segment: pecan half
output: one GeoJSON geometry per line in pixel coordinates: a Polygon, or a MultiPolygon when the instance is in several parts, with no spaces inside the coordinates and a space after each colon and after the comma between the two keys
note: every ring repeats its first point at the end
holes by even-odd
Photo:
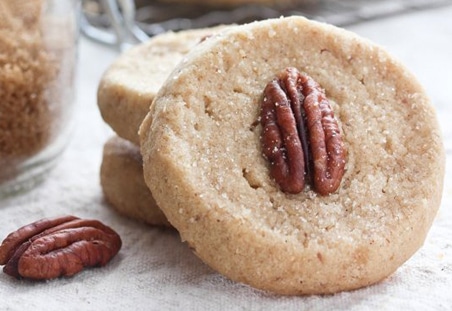
{"type": "Polygon", "coordinates": [[[296,68],[288,67],[278,77],[267,84],[262,101],[260,119],[263,130],[261,139],[264,157],[269,160],[270,164],[271,175],[279,185],[282,191],[296,194],[303,190],[308,179],[315,191],[321,195],[327,195],[337,190],[341,182],[345,169],[346,152],[337,121],[325,93],[317,82],[310,77],[301,73],[296,68]]]}
{"type": "Polygon", "coordinates": [[[65,216],[51,219],[42,219],[20,228],[7,236],[0,246],[0,265],[5,265],[3,271],[7,274],[19,278],[26,278],[40,280],[56,278],[62,276],[71,276],[79,272],[85,267],[102,266],[108,263],[118,252],[122,244],[120,237],[115,231],[96,220],[85,220],[72,216],[65,216]]]}

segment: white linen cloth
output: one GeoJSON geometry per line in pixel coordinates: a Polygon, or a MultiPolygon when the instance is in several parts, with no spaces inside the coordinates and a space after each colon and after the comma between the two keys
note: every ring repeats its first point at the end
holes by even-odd
{"type": "MultiPolygon", "coordinates": [[[[265,293],[231,281],[214,272],[195,257],[174,231],[155,228],[118,216],[104,201],[99,182],[99,171],[104,143],[113,133],[102,120],[96,106],[96,91],[100,76],[118,54],[113,50],[81,38],[77,106],[77,126],[70,144],[62,160],[44,183],[26,194],[0,202],[0,239],[19,227],[41,218],[65,214],[97,219],[114,228],[122,236],[123,246],[119,253],[106,267],[86,270],[73,277],[41,282],[18,281],[0,272],[0,310],[294,310],[452,310],[452,167],[448,163],[442,205],[424,246],[394,274],[379,284],[358,290],[327,296],[283,297],[265,293]]],[[[411,13],[352,26],[349,29],[384,46],[410,68],[424,85],[437,109],[443,132],[449,163],[452,156],[452,6],[411,13]]]]}

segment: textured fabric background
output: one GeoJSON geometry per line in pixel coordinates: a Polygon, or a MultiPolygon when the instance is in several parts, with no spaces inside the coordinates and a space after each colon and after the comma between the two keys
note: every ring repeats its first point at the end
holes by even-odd
{"type": "MultiPolygon", "coordinates": [[[[99,171],[103,143],[113,133],[101,120],[96,104],[96,91],[100,76],[117,55],[114,51],[81,38],[80,52],[79,85],[77,104],[77,126],[72,140],[60,163],[43,185],[24,195],[0,202],[0,239],[19,227],[40,218],[66,214],[98,219],[116,229],[123,239],[123,249],[105,268],[87,270],[73,277],[44,282],[17,281],[0,272],[0,310],[402,310],[452,310],[452,209],[452,167],[448,164],[442,205],[423,248],[393,275],[381,283],[364,289],[329,296],[283,297],[261,292],[244,285],[235,283],[217,274],[195,257],[174,231],[154,228],[118,216],[104,201],[99,183],[99,171]]],[[[443,130],[448,160],[452,157],[452,13],[452,7],[399,16],[349,27],[353,31],[383,45],[410,68],[424,84],[436,107],[443,130]]]]}

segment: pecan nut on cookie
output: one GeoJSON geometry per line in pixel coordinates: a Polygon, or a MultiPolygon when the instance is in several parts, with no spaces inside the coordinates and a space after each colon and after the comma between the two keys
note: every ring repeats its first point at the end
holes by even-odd
{"type": "Polygon", "coordinates": [[[145,179],[156,201],[170,222],[203,261],[230,279],[272,292],[290,295],[335,293],[374,284],[389,276],[421,247],[440,204],[444,172],[444,150],[435,112],[421,86],[409,71],[380,47],[345,30],[299,17],[287,17],[233,27],[207,40],[192,50],[164,83],[140,129],[145,179]]]}

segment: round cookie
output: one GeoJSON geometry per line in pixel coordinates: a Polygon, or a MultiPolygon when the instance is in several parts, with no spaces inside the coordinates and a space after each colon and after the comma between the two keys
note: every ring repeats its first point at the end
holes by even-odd
{"type": "Polygon", "coordinates": [[[138,145],[139,141],[138,131],[139,126],[149,110],[150,105],[163,82],[174,68],[190,50],[206,37],[224,28],[225,26],[177,32],[169,32],[153,37],[148,41],[133,47],[119,56],[108,68],[103,75],[98,86],[97,97],[98,106],[102,117],[120,137],[124,138],[138,145]]]}
{"type": "Polygon", "coordinates": [[[253,23],[233,28],[198,45],[174,71],[162,87],[140,129],[145,180],[158,204],[171,223],[202,260],[225,276],[261,289],[283,294],[322,294],[354,289],[376,283],[391,274],[421,247],[440,204],[444,173],[444,150],[435,112],[421,86],[409,71],[380,47],[345,30],[299,17],[290,17],[253,23]],[[259,124],[260,107],[265,86],[286,67],[294,67],[310,76],[324,88],[338,121],[347,152],[344,176],[338,190],[328,196],[320,196],[308,187],[298,194],[284,194],[270,176],[270,165],[262,155],[261,139],[262,128],[259,124]]]}
{"type": "Polygon", "coordinates": [[[139,147],[128,141],[117,137],[112,137],[105,143],[103,151],[103,157],[100,170],[100,180],[104,195],[107,201],[121,214],[134,219],[153,225],[170,226],[166,218],[157,205],[144,181],[143,176],[142,159],[139,147]]]}

